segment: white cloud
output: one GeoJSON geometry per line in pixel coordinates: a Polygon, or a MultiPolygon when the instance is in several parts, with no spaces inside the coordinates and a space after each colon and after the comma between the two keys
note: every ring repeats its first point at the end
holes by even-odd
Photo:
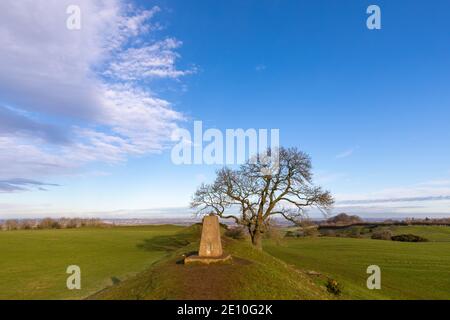
{"type": "Polygon", "coordinates": [[[359,212],[362,214],[374,214],[379,213],[385,216],[392,215],[412,216],[419,215],[430,215],[434,216],[450,214],[450,180],[432,180],[408,186],[393,188],[388,188],[373,192],[367,193],[345,194],[335,194],[337,202],[335,211],[343,211],[355,213],[359,212]]]}
{"type": "Polygon", "coordinates": [[[447,184],[442,181],[441,184],[433,185],[428,182],[415,184],[410,186],[383,189],[375,192],[355,194],[338,194],[336,197],[342,202],[367,202],[365,203],[374,202],[398,202],[402,200],[407,201],[410,199],[410,201],[414,201],[414,199],[435,198],[450,197],[450,180],[447,184]]]}
{"type": "Polygon", "coordinates": [[[341,159],[350,157],[354,153],[357,148],[352,148],[347,150],[346,150],[342,152],[335,156],[336,159],[341,159]]]}
{"type": "Polygon", "coordinates": [[[71,172],[92,161],[101,161],[111,163],[125,160],[127,156],[158,152],[165,148],[179,121],[183,119],[183,115],[172,109],[170,103],[158,97],[148,89],[148,80],[156,78],[178,78],[191,72],[176,69],[176,60],[180,57],[175,50],[181,45],[181,41],[171,38],[146,42],[147,34],[159,29],[158,23],[153,23],[154,15],[161,10],[156,6],[150,10],[136,10],[125,0],[2,0],[0,4],[0,36],[2,43],[0,50],[0,115],[5,115],[0,122],[0,178],[34,177],[71,172]],[[74,4],[81,7],[82,30],[72,31],[66,28],[66,7],[74,4]]]}
{"type": "Polygon", "coordinates": [[[417,184],[419,185],[417,186],[424,186],[422,187],[431,186],[450,186],[450,180],[446,179],[438,179],[436,180],[432,180],[417,184]]]}
{"type": "Polygon", "coordinates": [[[409,217],[448,217],[450,214],[450,201],[443,201],[437,204],[431,202],[425,203],[421,206],[407,205],[402,204],[395,206],[368,205],[336,206],[331,214],[338,214],[344,212],[350,214],[355,214],[365,218],[378,218],[382,219],[389,218],[399,219],[409,217]]]}
{"type": "Polygon", "coordinates": [[[49,186],[53,186],[54,187],[59,185],[54,184],[46,183],[28,179],[11,179],[9,180],[0,180],[0,193],[6,193],[29,190],[35,188],[41,191],[46,191],[45,187],[49,186]]]}
{"type": "Polygon", "coordinates": [[[258,73],[259,72],[263,71],[267,69],[267,66],[263,64],[260,64],[256,66],[255,69],[258,73]]]}
{"type": "Polygon", "coordinates": [[[120,53],[110,65],[104,73],[104,75],[120,80],[130,81],[134,81],[152,77],[159,78],[177,78],[192,73],[192,71],[187,71],[177,70],[175,65],[176,61],[179,56],[174,50],[180,47],[182,43],[175,39],[169,38],[151,45],[139,48],[130,48],[120,53]]]}
{"type": "Polygon", "coordinates": [[[335,173],[323,171],[319,171],[315,174],[314,179],[314,180],[318,185],[332,183],[347,177],[347,174],[343,173],[335,173]]]}

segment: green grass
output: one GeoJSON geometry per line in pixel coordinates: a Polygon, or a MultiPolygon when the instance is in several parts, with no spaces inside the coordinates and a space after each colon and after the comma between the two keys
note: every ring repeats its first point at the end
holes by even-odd
{"type": "Polygon", "coordinates": [[[76,299],[85,297],[109,285],[113,282],[118,282],[147,268],[153,263],[167,255],[167,250],[162,247],[145,248],[146,243],[152,238],[174,234],[182,228],[174,226],[148,226],[144,227],[126,227],[60,230],[45,230],[0,232],[0,299],[76,299]],[[77,265],[81,268],[82,290],[68,290],[66,286],[67,277],[66,270],[69,265],[77,265]]]}
{"type": "Polygon", "coordinates": [[[233,256],[243,258],[252,262],[241,266],[238,271],[239,275],[235,279],[236,283],[234,287],[234,292],[233,297],[237,299],[243,299],[247,300],[256,299],[290,299],[288,300],[297,299],[334,299],[334,297],[326,292],[325,286],[314,283],[314,281],[302,271],[292,267],[280,260],[265,252],[258,251],[252,247],[250,243],[241,241],[232,241],[227,247],[233,256]]]}
{"type": "MultiPolygon", "coordinates": [[[[233,263],[207,266],[181,264],[183,255],[197,249],[199,244],[197,236],[188,229],[180,232],[178,240],[173,238],[166,242],[175,241],[180,243],[180,239],[187,240],[186,246],[173,249],[171,257],[161,261],[135,277],[106,289],[91,297],[91,299],[168,299],[173,300],[196,299],[279,299],[331,299],[334,298],[327,293],[325,287],[315,284],[307,275],[266,253],[253,248],[249,242],[233,240],[228,238],[223,239],[224,251],[233,256],[233,263]]],[[[165,242],[163,237],[158,241],[165,242]]]]}
{"type": "MultiPolygon", "coordinates": [[[[358,237],[367,238],[371,239],[372,233],[385,230],[391,231],[393,235],[407,234],[411,234],[423,237],[433,242],[450,242],[450,226],[425,226],[421,225],[403,226],[398,226],[390,225],[388,226],[379,226],[375,228],[371,228],[359,226],[349,226],[345,228],[333,230],[336,235],[340,235],[343,237],[352,237],[352,235],[358,234],[358,237]]],[[[294,231],[298,228],[286,228],[285,231],[291,230],[294,231]]],[[[325,233],[322,235],[327,236],[325,233]]]]}
{"type": "Polygon", "coordinates": [[[394,235],[405,234],[412,234],[420,236],[434,242],[450,242],[450,226],[397,226],[395,227],[391,227],[394,235]]]}
{"type": "Polygon", "coordinates": [[[223,237],[225,251],[233,255],[233,263],[214,266],[190,266],[181,264],[184,255],[197,250],[201,230],[198,224],[190,227],[160,226],[100,228],[85,229],[0,232],[0,299],[79,299],[88,297],[94,299],[335,299],[325,291],[324,285],[326,277],[334,278],[344,285],[342,299],[450,299],[450,228],[429,226],[395,227],[394,234],[411,233],[428,238],[431,242],[421,243],[406,243],[390,241],[350,238],[299,238],[285,239],[279,242],[266,239],[263,252],[254,249],[248,241],[238,241],[223,237]],[[382,290],[371,291],[366,288],[366,267],[373,264],[380,266],[382,271],[382,290]],[[70,265],[81,266],[82,278],[82,291],[71,291],[66,288],[66,268],[70,265]],[[318,277],[307,275],[305,271],[318,271],[324,276],[318,277]]]}
{"type": "MultiPolygon", "coordinates": [[[[287,239],[278,244],[272,241],[265,242],[265,250],[274,256],[302,270],[312,270],[320,272],[341,282],[344,286],[343,299],[450,299],[450,242],[406,243],[379,240],[344,238],[324,238],[287,239]],[[382,290],[370,290],[365,287],[367,278],[366,269],[369,265],[378,265],[381,269],[381,278],[382,290]]],[[[430,238],[433,232],[425,229],[422,234],[428,234],[430,238]]],[[[443,239],[438,235],[433,235],[432,238],[443,239]]],[[[418,228],[415,233],[420,234],[418,228]]]]}

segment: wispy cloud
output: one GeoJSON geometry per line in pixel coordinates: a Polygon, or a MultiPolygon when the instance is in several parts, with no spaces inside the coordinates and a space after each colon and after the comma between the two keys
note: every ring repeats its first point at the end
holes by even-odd
{"type": "Polygon", "coordinates": [[[68,138],[64,130],[54,125],[42,123],[32,118],[28,114],[12,108],[5,107],[0,105],[0,136],[4,135],[27,136],[31,136],[38,137],[48,142],[57,144],[62,143],[68,143],[68,138]]]}
{"type": "Polygon", "coordinates": [[[315,182],[319,184],[325,184],[335,182],[346,177],[347,175],[344,173],[336,173],[321,171],[320,171],[316,173],[314,177],[315,182]]]}
{"type": "Polygon", "coordinates": [[[338,205],[333,210],[333,214],[336,214],[344,212],[350,214],[355,214],[367,218],[376,218],[383,219],[390,218],[399,219],[407,217],[448,217],[450,214],[450,209],[447,202],[442,201],[442,206],[434,206],[436,207],[424,206],[401,205],[393,206],[384,206],[380,204],[354,205],[338,205]]]}
{"type": "Polygon", "coordinates": [[[432,180],[401,187],[383,189],[375,192],[354,194],[336,194],[336,210],[354,212],[358,211],[372,214],[376,213],[385,214],[392,213],[403,214],[404,216],[425,215],[441,215],[450,214],[450,180],[441,179],[437,180],[432,180]]]}
{"type": "Polygon", "coordinates": [[[371,204],[395,202],[416,202],[431,201],[435,201],[450,200],[450,195],[446,196],[431,196],[415,197],[393,198],[378,199],[356,200],[344,200],[337,202],[340,204],[371,204]]]}
{"type": "Polygon", "coordinates": [[[450,196],[450,181],[444,180],[432,180],[429,181],[418,183],[412,185],[393,188],[388,188],[373,192],[368,193],[348,194],[339,194],[338,196],[340,201],[376,201],[394,199],[404,199],[411,198],[409,199],[435,197],[437,198],[450,196]]]}
{"type": "MultiPolygon", "coordinates": [[[[0,178],[5,180],[20,177],[31,178],[71,172],[91,162],[104,162],[113,163],[126,160],[128,156],[159,152],[166,148],[172,133],[184,118],[182,114],[174,110],[169,102],[159,97],[149,89],[152,81],[163,78],[174,79],[190,74],[194,70],[178,70],[175,63],[180,57],[176,50],[183,44],[173,37],[157,39],[158,24],[153,22],[160,9],[140,10],[133,8],[128,0],[60,0],[56,1],[38,0],[5,0],[0,2],[0,35],[2,42],[0,49],[0,95],[2,103],[0,107],[0,178]],[[67,5],[79,5],[82,13],[82,30],[70,31],[65,27],[67,5]]],[[[16,185],[16,191],[20,189],[20,185],[16,185]]]]}
{"type": "Polygon", "coordinates": [[[257,72],[261,72],[267,69],[267,66],[263,64],[260,64],[256,66],[255,69],[257,72]]]}
{"type": "Polygon", "coordinates": [[[354,154],[354,153],[358,147],[355,147],[344,151],[340,153],[335,156],[336,159],[340,159],[347,158],[354,154]]]}
{"type": "Polygon", "coordinates": [[[175,65],[176,61],[179,56],[174,50],[179,48],[183,43],[173,38],[169,38],[150,45],[138,48],[129,48],[119,53],[108,67],[103,74],[117,80],[133,81],[151,78],[178,78],[195,72],[195,69],[189,70],[178,70],[175,65]]]}
{"type": "Polygon", "coordinates": [[[32,189],[37,189],[42,191],[46,191],[45,187],[50,186],[59,186],[59,185],[32,180],[28,179],[12,179],[8,180],[0,180],[0,193],[8,193],[13,192],[24,191],[32,189]]]}

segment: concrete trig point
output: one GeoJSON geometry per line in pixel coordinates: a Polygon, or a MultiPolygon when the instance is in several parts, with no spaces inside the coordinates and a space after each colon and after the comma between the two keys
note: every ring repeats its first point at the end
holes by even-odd
{"type": "Polygon", "coordinates": [[[222,248],[219,220],[217,216],[212,214],[204,217],[203,221],[203,225],[200,245],[199,254],[191,256],[185,258],[185,264],[195,263],[208,264],[212,263],[223,262],[231,260],[231,255],[224,255],[222,248]]]}

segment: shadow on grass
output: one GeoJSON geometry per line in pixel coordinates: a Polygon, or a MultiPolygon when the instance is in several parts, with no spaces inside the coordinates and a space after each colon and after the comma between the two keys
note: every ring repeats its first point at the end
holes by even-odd
{"type": "Polygon", "coordinates": [[[176,235],[164,236],[156,236],[149,239],[146,239],[141,243],[137,245],[137,248],[147,251],[159,251],[170,252],[175,251],[186,246],[195,241],[192,234],[181,233],[176,235]]]}
{"type": "Polygon", "coordinates": [[[120,279],[114,276],[112,277],[111,278],[112,284],[115,285],[119,284],[121,281],[120,279]]]}

